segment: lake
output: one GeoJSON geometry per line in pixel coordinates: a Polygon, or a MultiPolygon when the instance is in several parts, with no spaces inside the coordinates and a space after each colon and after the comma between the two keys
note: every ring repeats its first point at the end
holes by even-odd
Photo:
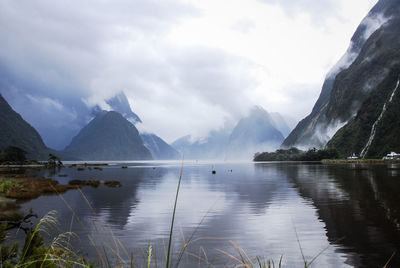
{"type": "MultiPolygon", "coordinates": [[[[182,183],[179,194],[173,239],[173,262],[179,258],[177,253],[187,241],[191,241],[180,263],[180,267],[233,266],[238,263],[234,257],[239,258],[238,248],[242,249],[242,256],[263,257],[278,264],[281,256],[283,267],[304,267],[303,255],[307,262],[313,261],[311,267],[383,267],[393,253],[400,249],[400,165],[325,165],[318,163],[244,163],[194,162],[186,161],[183,165],[182,183]]],[[[144,266],[144,260],[148,245],[152,244],[153,266],[164,266],[175,196],[182,162],[112,162],[101,170],[89,169],[78,171],[76,167],[67,167],[57,172],[35,171],[41,175],[58,179],[62,184],[74,179],[119,180],[122,188],[109,188],[102,185],[97,188],[83,187],[81,192],[73,189],[60,196],[44,196],[21,205],[25,211],[31,209],[41,217],[51,210],[56,210],[60,225],[58,232],[72,230],[79,238],[73,240],[74,247],[90,258],[100,263],[99,251],[103,253],[103,246],[108,253],[107,257],[115,262],[119,259],[122,265],[127,266],[132,256],[137,267],[144,266]],[[64,173],[69,177],[59,177],[64,173]]],[[[397,253],[388,267],[400,267],[400,257],[397,253]]]]}

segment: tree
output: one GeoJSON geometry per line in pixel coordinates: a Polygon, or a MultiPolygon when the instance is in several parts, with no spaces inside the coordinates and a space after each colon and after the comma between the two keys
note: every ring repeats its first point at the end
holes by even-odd
{"type": "Polygon", "coordinates": [[[63,163],[62,163],[60,158],[59,157],[55,155],[50,153],[48,159],[48,163],[47,163],[49,167],[55,167],[59,166],[57,167],[63,166],[63,163]]]}

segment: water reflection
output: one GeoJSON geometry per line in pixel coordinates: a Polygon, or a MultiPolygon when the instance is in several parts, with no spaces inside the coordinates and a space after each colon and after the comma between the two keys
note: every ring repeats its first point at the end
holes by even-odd
{"type": "MultiPolygon", "coordinates": [[[[309,261],[324,249],[326,249],[315,261],[315,267],[382,266],[398,246],[399,214],[398,208],[399,178],[391,173],[392,169],[386,167],[328,166],[317,164],[279,163],[226,163],[220,164],[202,163],[185,163],[178,206],[174,241],[176,252],[196,230],[195,238],[200,239],[189,246],[188,251],[193,254],[186,257],[182,265],[189,267],[198,261],[193,255],[198,255],[201,246],[215,265],[232,264],[232,260],[215,249],[221,249],[232,253],[229,241],[236,241],[251,256],[264,256],[277,262],[282,254],[285,267],[304,266],[297,239],[299,239],[305,256],[309,261]],[[211,174],[212,169],[216,170],[216,175],[211,174]],[[341,236],[346,239],[337,241],[341,236]]],[[[141,264],[143,251],[151,240],[158,263],[164,263],[164,246],[168,237],[173,203],[180,170],[180,163],[129,163],[126,170],[118,164],[103,167],[103,171],[86,169],[80,172],[75,168],[65,168],[59,172],[69,177],[60,177],[56,174],[41,174],[45,176],[52,176],[64,183],[71,179],[119,180],[124,187],[118,188],[109,188],[102,186],[96,189],[86,187],[82,189],[84,196],[78,191],[70,191],[60,196],[44,196],[23,205],[26,210],[32,207],[40,216],[51,210],[57,210],[62,221],[61,229],[68,231],[72,223],[72,229],[81,239],[75,243],[77,247],[88,253],[90,257],[96,259],[96,251],[89,240],[88,235],[100,246],[103,241],[108,247],[117,244],[116,239],[107,237],[102,228],[110,228],[114,237],[120,241],[128,252],[133,252],[141,264]]],[[[130,258],[123,254],[123,249],[117,246],[123,258],[130,258]]],[[[398,264],[399,259],[392,262],[398,264]]]]}
{"type": "MultiPolygon", "coordinates": [[[[393,176],[387,166],[299,166],[295,165],[290,168],[281,169],[287,174],[287,179],[294,184],[303,198],[310,199],[317,208],[319,217],[326,224],[327,234],[330,242],[334,242],[338,237],[345,237],[340,243],[340,252],[354,252],[348,262],[357,267],[382,267],[393,253],[397,251],[400,245],[399,234],[399,222],[400,212],[398,207],[400,190],[399,177],[393,176]]],[[[395,257],[391,262],[392,267],[398,267],[400,263],[399,257],[395,257]]]]}

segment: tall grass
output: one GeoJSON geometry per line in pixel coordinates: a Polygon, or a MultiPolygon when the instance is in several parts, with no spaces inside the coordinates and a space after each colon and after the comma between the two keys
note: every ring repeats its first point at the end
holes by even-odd
{"type": "MultiPolygon", "coordinates": [[[[69,232],[60,234],[54,237],[50,244],[47,247],[43,241],[43,235],[51,235],[52,230],[58,226],[58,222],[55,216],[57,212],[51,211],[41,219],[31,231],[27,233],[23,247],[21,251],[19,251],[19,247],[17,243],[11,247],[2,245],[0,247],[0,267],[66,267],[89,267],[84,260],[84,259],[75,254],[69,240],[75,235],[69,232]]],[[[5,225],[3,224],[0,231],[2,238],[0,242],[5,239],[5,225]]]]}
{"type": "MultiPolygon", "coordinates": [[[[84,227],[85,224],[78,216],[62,195],[59,195],[69,209],[72,213],[72,217],[69,232],[60,234],[53,239],[49,246],[44,246],[43,241],[40,235],[51,235],[50,230],[58,225],[55,211],[49,212],[46,216],[41,219],[31,233],[27,235],[24,246],[19,257],[14,256],[14,261],[15,267],[90,267],[94,266],[89,264],[76,253],[71,245],[71,239],[77,237],[71,232],[73,222],[76,221],[84,227]]],[[[113,233],[111,228],[98,219],[95,211],[84,193],[78,189],[82,197],[96,219],[91,222],[93,229],[97,232],[97,237],[88,234],[88,239],[94,248],[97,256],[98,266],[105,267],[158,267],[157,258],[154,258],[156,252],[153,246],[150,242],[143,251],[144,260],[137,263],[135,258],[133,252],[129,253],[118,238],[117,239],[113,233]],[[100,239],[100,243],[96,243],[96,238],[100,239]]],[[[169,235],[168,244],[165,255],[165,268],[171,268],[174,263],[175,268],[179,267],[185,253],[197,260],[199,266],[203,264],[208,267],[215,267],[212,260],[207,256],[206,251],[201,245],[199,248],[199,253],[188,252],[188,247],[196,242],[205,239],[223,239],[214,237],[203,237],[195,238],[195,235],[212,207],[206,213],[186,241],[183,235],[183,244],[179,251],[175,260],[173,258],[173,238],[175,221],[179,195],[183,176],[183,163],[182,163],[173,206],[169,235]]],[[[282,255],[277,263],[260,256],[252,257],[236,242],[231,242],[231,248],[233,248],[233,254],[225,250],[216,249],[215,251],[221,253],[233,267],[258,268],[281,268],[283,263],[283,257],[282,255]]],[[[296,228],[293,224],[297,242],[299,247],[303,262],[305,268],[309,268],[329,246],[325,248],[309,261],[306,260],[296,228]]],[[[0,245],[0,260],[3,259],[1,255],[3,251],[0,245]]],[[[394,255],[393,255],[385,266],[387,267],[394,255]]],[[[3,263],[0,263],[0,267],[3,267],[3,263]]],[[[228,263],[224,267],[230,267],[228,263]]]]}

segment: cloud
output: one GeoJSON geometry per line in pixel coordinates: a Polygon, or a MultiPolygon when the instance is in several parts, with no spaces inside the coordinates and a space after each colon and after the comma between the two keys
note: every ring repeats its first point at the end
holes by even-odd
{"type": "Polygon", "coordinates": [[[390,20],[390,17],[385,17],[384,14],[374,14],[374,15],[370,17],[366,17],[361,23],[362,26],[365,26],[365,28],[363,36],[364,40],[366,40],[377,30],[383,25],[390,20]]]}
{"type": "MultiPolygon", "coordinates": [[[[6,0],[0,2],[0,89],[16,110],[38,129],[49,146],[62,148],[90,118],[90,108],[97,104],[105,105],[104,100],[123,90],[128,97],[133,109],[144,121],[143,127],[170,141],[184,135],[205,136],[210,130],[220,128],[226,120],[235,121],[252,105],[261,105],[269,111],[290,114],[299,120],[311,110],[312,104],[318,96],[323,79],[330,67],[343,53],[353,31],[372,4],[361,1],[343,13],[350,21],[337,18],[335,1],[312,1],[233,0],[228,3],[222,0],[185,1],[171,0],[129,0],[100,1],[90,0],[86,2],[38,0],[22,2],[6,0]],[[329,13],[323,26],[314,22],[314,16],[329,13]],[[62,133],[60,141],[53,139],[55,133],[62,133]]],[[[342,0],[339,5],[340,10],[355,3],[342,0]]]]}
{"type": "Polygon", "coordinates": [[[243,19],[245,18],[237,20],[231,27],[234,30],[238,31],[245,34],[249,32],[256,27],[256,26],[255,22],[250,19],[243,19]]]}
{"type": "Polygon", "coordinates": [[[129,89],[125,87],[135,71],[138,77],[146,67],[149,74],[157,62],[148,62],[148,44],[162,36],[174,25],[187,15],[196,16],[196,10],[190,6],[174,0],[158,1],[147,0],[125,1],[87,1],[83,3],[69,2],[55,2],[46,0],[24,2],[2,1],[0,5],[0,31],[2,41],[0,45],[0,91],[7,95],[14,108],[39,130],[47,145],[60,149],[69,142],[71,137],[87,122],[87,117],[90,113],[90,106],[100,103],[120,90],[129,89]],[[75,131],[62,131],[68,133],[62,142],[51,139],[52,133],[59,132],[60,122],[64,122],[64,127],[75,131]],[[98,84],[110,77],[115,83],[109,83],[107,88],[98,84]],[[121,63],[124,58],[123,71],[119,77],[118,75],[121,70],[117,65],[121,63]],[[66,120],[66,116],[76,112],[79,116],[71,117],[66,120]],[[137,68],[128,70],[133,61],[137,68]],[[64,105],[60,107],[61,99],[64,105]],[[35,109],[35,113],[29,112],[35,109]]]}
{"type": "Polygon", "coordinates": [[[292,16],[300,12],[308,14],[319,21],[328,19],[327,17],[333,16],[337,14],[340,10],[337,0],[295,0],[297,1],[289,0],[258,0],[263,3],[277,5],[281,7],[292,16]]]}

